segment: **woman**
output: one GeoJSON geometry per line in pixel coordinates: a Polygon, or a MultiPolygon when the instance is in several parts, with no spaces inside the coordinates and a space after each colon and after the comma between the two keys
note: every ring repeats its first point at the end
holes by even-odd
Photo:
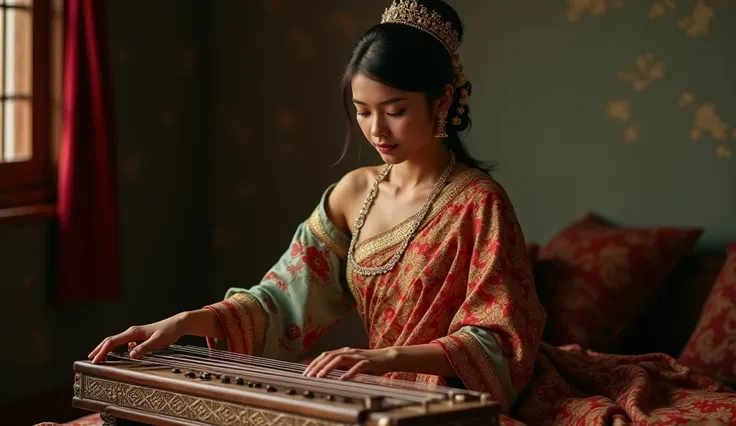
{"type": "Polygon", "coordinates": [[[131,342],[133,358],[173,343],[184,334],[206,336],[208,344],[238,352],[294,361],[332,325],[353,309],[358,309],[370,339],[370,349],[345,348],[321,354],[305,368],[305,375],[321,377],[336,369],[346,370],[342,380],[364,372],[432,384],[458,385],[492,394],[506,412],[505,423],[514,423],[513,417],[532,424],[563,422],[598,423],[660,421],[670,424],[689,419],[712,418],[727,421],[736,416],[736,397],[718,383],[651,359],[642,367],[632,358],[579,354],[540,343],[546,316],[537,298],[522,233],[510,200],[500,185],[464,150],[458,134],[468,127],[470,87],[456,53],[464,32],[456,12],[443,1],[395,2],[385,13],[381,24],[370,29],[356,44],[342,81],[349,118],[354,114],[365,138],[375,147],[387,165],[355,170],[327,189],[311,216],[298,227],[288,249],[258,285],[247,289],[231,288],[221,302],[150,324],[136,327],[104,340],[89,356],[99,363],[113,347],[131,342]],[[652,380],[647,389],[636,382],[652,380]],[[632,374],[609,375],[615,369],[632,374]]]}

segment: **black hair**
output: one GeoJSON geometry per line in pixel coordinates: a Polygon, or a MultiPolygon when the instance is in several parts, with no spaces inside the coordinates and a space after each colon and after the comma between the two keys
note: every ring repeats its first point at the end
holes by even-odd
{"type": "MultiPolygon", "coordinates": [[[[428,33],[404,24],[392,23],[374,25],[357,41],[347,65],[340,86],[342,93],[345,112],[348,120],[348,132],[343,150],[342,157],[346,152],[350,141],[353,115],[351,111],[351,81],[355,74],[360,73],[374,80],[400,90],[423,93],[427,98],[428,104],[442,95],[447,84],[453,84],[454,74],[453,57],[441,42],[428,33]]],[[[463,105],[460,115],[458,110],[462,89],[466,90],[469,97],[472,87],[468,80],[462,87],[456,87],[453,101],[448,112],[444,144],[455,154],[457,161],[490,174],[491,168],[471,156],[462,143],[458,133],[470,128],[469,106],[463,105]],[[461,119],[457,125],[453,123],[453,116],[461,119]]],[[[450,5],[440,0],[418,0],[430,13],[437,12],[445,21],[449,21],[458,33],[462,42],[463,35],[463,25],[457,13],[450,5]]]]}

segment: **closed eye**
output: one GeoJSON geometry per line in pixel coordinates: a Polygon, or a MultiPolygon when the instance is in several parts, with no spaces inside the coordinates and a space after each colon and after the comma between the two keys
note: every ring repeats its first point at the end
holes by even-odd
{"type": "Polygon", "coordinates": [[[388,113],[388,115],[394,117],[398,117],[402,116],[406,113],[406,109],[403,109],[395,113],[388,113]]]}

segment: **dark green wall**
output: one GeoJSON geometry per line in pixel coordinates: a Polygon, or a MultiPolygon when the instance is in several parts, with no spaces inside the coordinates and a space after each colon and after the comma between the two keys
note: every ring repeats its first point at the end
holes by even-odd
{"type": "MultiPolygon", "coordinates": [[[[702,18],[708,9],[695,9],[696,2],[676,2],[677,10],[666,8],[662,17],[650,19],[651,5],[662,3],[625,1],[624,7],[616,9],[614,1],[602,2],[610,7],[598,15],[572,9],[569,21],[566,4],[585,2],[546,1],[526,2],[453,0],[467,27],[467,40],[460,53],[474,88],[471,104],[474,126],[467,143],[478,156],[500,162],[497,177],[509,191],[529,240],[544,242],[564,225],[592,209],[616,221],[634,225],[690,225],[706,227],[700,248],[721,249],[726,241],[736,241],[736,155],[727,156],[727,150],[736,151],[736,56],[733,49],[736,38],[736,7],[716,7],[709,27],[702,18]],[[628,104],[629,116],[625,122],[608,116],[608,102],[621,100],[628,104]],[[679,24],[687,24],[690,15],[695,29],[708,27],[707,33],[692,38],[679,24]],[[695,102],[684,108],[679,103],[683,93],[693,93],[695,102]],[[639,137],[635,142],[625,142],[625,129],[631,126],[639,137]],[[708,107],[709,102],[727,128],[719,128],[708,107]],[[700,127],[701,139],[695,142],[691,137],[692,127],[700,127]],[[636,84],[618,72],[635,72],[636,84]],[[698,109],[703,120],[696,126],[695,116],[698,109]],[[637,67],[637,57],[641,55],[643,67],[637,67]],[[722,145],[722,158],[715,152],[722,145]]],[[[626,113],[613,116],[627,118],[626,113]]]]}

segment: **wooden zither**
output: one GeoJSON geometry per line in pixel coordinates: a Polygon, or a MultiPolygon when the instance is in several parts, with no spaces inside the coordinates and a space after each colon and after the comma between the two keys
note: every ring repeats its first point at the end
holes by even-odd
{"type": "Polygon", "coordinates": [[[104,363],[94,364],[88,361],[76,361],[73,367],[75,373],[73,406],[100,413],[106,425],[136,424],[193,426],[198,425],[316,426],[361,425],[387,426],[392,425],[498,425],[499,407],[488,395],[461,389],[435,386],[362,374],[352,380],[336,380],[343,371],[335,371],[325,378],[304,377],[305,365],[243,355],[195,346],[174,345],[165,349],[154,351],[139,359],[132,359],[127,351],[110,353],[104,363]]]}

